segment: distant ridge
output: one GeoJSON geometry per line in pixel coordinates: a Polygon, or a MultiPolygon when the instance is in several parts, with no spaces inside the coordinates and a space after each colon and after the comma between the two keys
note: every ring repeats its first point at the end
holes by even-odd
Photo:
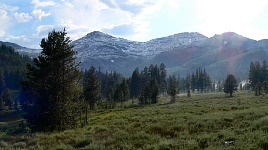
{"type": "MultiPolygon", "coordinates": [[[[146,42],[131,41],[123,38],[117,37],[98,31],[94,31],[71,43],[77,52],[77,60],[81,63],[80,67],[83,69],[87,69],[92,65],[98,68],[100,67],[102,71],[117,71],[129,76],[136,67],[143,69],[143,67],[153,64],[157,64],[164,63],[167,67],[169,75],[170,74],[178,73],[183,76],[194,71],[198,67],[205,68],[210,73],[212,78],[217,79],[223,79],[226,75],[226,73],[233,73],[241,79],[247,79],[248,75],[249,63],[252,61],[259,61],[268,60],[268,39],[259,40],[259,41],[248,38],[233,32],[227,32],[220,34],[216,34],[211,37],[207,37],[197,32],[185,32],[150,40],[146,42]]],[[[41,50],[30,49],[18,45],[14,43],[0,41],[0,44],[4,44],[12,47],[20,53],[29,55],[33,57],[37,57],[41,50]]]]}
{"type": "Polygon", "coordinates": [[[108,34],[97,31],[94,31],[79,39],[72,42],[76,51],[78,52],[77,57],[80,62],[81,60],[81,67],[85,69],[92,65],[100,68],[104,71],[109,70],[115,70],[127,75],[131,75],[132,71],[137,67],[142,68],[152,63],[155,64],[165,63],[170,73],[179,73],[183,75],[190,73],[199,67],[206,68],[212,75],[216,79],[225,77],[226,72],[232,72],[239,75],[242,78],[247,79],[247,72],[250,61],[260,60],[261,61],[268,58],[267,51],[268,53],[268,40],[262,40],[258,41],[245,37],[234,32],[226,32],[222,34],[216,34],[212,37],[207,37],[197,32],[189,32],[179,33],[164,37],[153,39],[146,42],[138,42],[112,36],[108,34]]]}

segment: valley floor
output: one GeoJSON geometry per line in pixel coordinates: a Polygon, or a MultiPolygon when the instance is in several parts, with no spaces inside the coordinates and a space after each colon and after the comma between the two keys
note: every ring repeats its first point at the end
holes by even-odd
{"type": "Polygon", "coordinates": [[[185,96],[181,96],[177,98],[177,102],[170,104],[166,102],[170,101],[168,96],[163,96],[159,98],[159,103],[150,105],[106,110],[97,110],[90,113],[88,126],[62,132],[50,133],[17,134],[11,131],[14,123],[10,123],[9,129],[0,121],[0,149],[106,149],[194,149],[239,149],[243,150],[248,149],[268,149],[268,95],[255,97],[253,92],[245,92],[236,92],[232,98],[226,97],[225,93],[205,94],[196,94],[189,98],[185,96]]]}

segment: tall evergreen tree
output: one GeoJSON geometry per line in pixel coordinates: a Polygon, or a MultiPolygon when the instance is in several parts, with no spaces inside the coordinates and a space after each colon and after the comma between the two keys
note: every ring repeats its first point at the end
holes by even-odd
{"type": "Polygon", "coordinates": [[[96,70],[92,65],[88,71],[86,70],[83,77],[83,93],[85,100],[84,108],[85,110],[85,119],[84,121],[86,125],[88,122],[88,109],[92,110],[93,109],[94,109],[96,103],[101,100],[101,85],[99,77],[98,79],[98,74],[96,70]]]}
{"type": "Polygon", "coordinates": [[[253,62],[253,60],[250,64],[249,76],[249,80],[251,88],[254,89],[258,82],[262,82],[261,79],[262,75],[261,70],[261,66],[259,61],[253,62]]]}
{"type": "Polygon", "coordinates": [[[176,95],[178,92],[178,85],[175,75],[171,76],[173,77],[170,76],[168,80],[168,93],[171,97],[171,102],[175,102],[176,100],[176,95]]]}
{"type": "Polygon", "coordinates": [[[155,80],[154,78],[150,80],[149,85],[149,89],[150,93],[149,91],[150,95],[151,103],[157,103],[158,101],[157,100],[157,96],[158,96],[160,91],[159,88],[158,84],[156,80],[156,78],[155,80]]]}
{"type": "Polygon", "coordinates": [[[160,84],[160,90],[163,95],[165,91],[166,93],[167,87],[167,81],[166,83],[167,72],[165,68],[167,67],[162,63],[161,63],[159,67],[159,72],[160,70],[159,74],[160,72],[160,81],[159,86],[160,84]]]}
{"type": "Polygon", "coordinates": [[[268,78],[268,65],[266,60],[264,60],[262,64],[261,69],[260,81],[263,82],[267,80],[268,78]]]}
{"type": "Polygon", "coordinates": [[[143,83],[141,83],[142,81],[141,76],[139,72],[139,70],[137,67],[133,72],[132,74],[130,86],[130,92],[131,98],[135,98],[138,97],[141,91],[141,87],[142,89],[141,85],[143,83]]]}
{"type": "Polygon", "coordinates": [[[231,95],[229,96],[232,97],[235,90],[236,91],[237,89],[237,85],[238,87],[235,76],[233,74],[229,74],[226,79],[224,83],[224,92],[231,95]]]}
{"type": "Polygon", "coordinates": [[[23,82],[24,89],[29,89],[31,95],[28,97],[34,97],[29,99],[29,106],[28,104],[26,119],[30,123],[32,128],[36,130],[50,131],[57,130],[62,130],[74,127],[76,124],[76,118],[78,111],[77,104],[79,101],[81,93],[81,89],[78,83],[80,77],[80,73],[78,69],[78,65],[75,60],[75,52],[72,45],[70,43],[71,41],[65,30],[61,31],[53,31],[48,33],[48,37],[42,39],[40,45],[42,49],[41,53],[37,58],[33,59],[34,65],[27,64],[28,71],[27,76],[27,80],[23,82]]]}
{"type": "Polygon", "coordinates": [[[0,70],[0,110],[2,110],[4,105],[2,97],[4,90],[6,86],[4,79],[3,73],[1,69],[0,70]]]}
{"type": "Polygon", "coordinates": [[[101,100],[101,87],[100,78],[99,80],[98,75],[96,70],[92,65],[88,71],[85,71],[85,74],[83,78],[83,92],[85,99],[87,102],[91,110],[94,109],[96,102],[101,100]]]}
{"type": "Polygon", "coordinates": [[[113,101],[114,93],[114,89],[110,86],[109,86],[106,92],[107,100],[108,102],[112,102],[113,101]]]}
{"type": "Polygon", "coordinates": [[[127,82],[126,79],[123,79],[122,83],[120,84],[123,95],[123,100],[125,103],[128,99],[130,95],[129,87],[127,82]]]}

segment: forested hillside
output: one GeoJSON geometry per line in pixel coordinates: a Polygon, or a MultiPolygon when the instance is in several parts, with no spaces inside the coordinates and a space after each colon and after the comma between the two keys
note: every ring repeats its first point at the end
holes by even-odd
{"type": "Polygon", "coordinates": [[[7,88],[16,90],[20,88],[20,83],[25,76],[26,72],[26,64],[32,62],[30,58],[31,57],[25,56],[27,55],[22,55],[17,52],[12,48],[8,46],[4,45],[1,45],[0,48],[0,69],[2,70],[7,88]]]}

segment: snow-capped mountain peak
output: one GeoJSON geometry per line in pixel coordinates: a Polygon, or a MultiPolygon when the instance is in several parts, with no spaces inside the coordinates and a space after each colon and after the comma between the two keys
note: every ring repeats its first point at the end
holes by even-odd
{"type": "Polygon", "coordinates": [[[73,42],[72,43],[75,49],[78,53],[77,57],[80,58],[80,61],[83,61],[89,58],[93,58],[111,59],[123,57],[125,58],[127,57],[133,60],[140,58],[151,58],[157,55],[162,52],[169,51],[177,47],[182,46],[186,46],[194,43],[200,41],[207,39],[204,35],[194,32],[190,32],[181,33],[165,37],[154,39],[147,42],[137,42],[115,37],[98,31],[94,31],[79,39],[73,42]]]}

